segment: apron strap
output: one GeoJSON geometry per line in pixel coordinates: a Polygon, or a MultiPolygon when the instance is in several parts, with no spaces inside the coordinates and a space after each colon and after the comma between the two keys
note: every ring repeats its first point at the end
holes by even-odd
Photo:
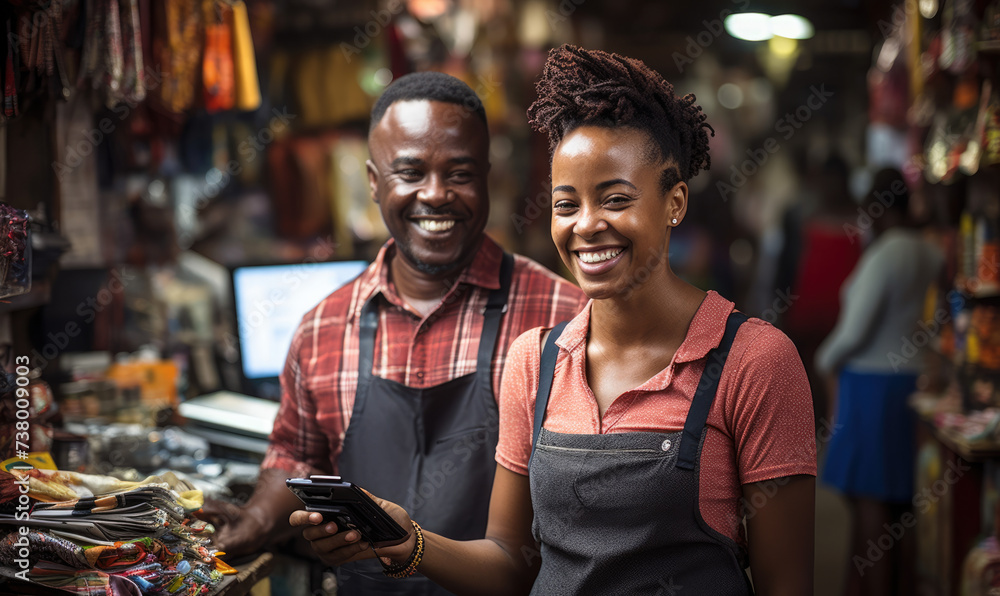
{"type": "Polygon", "coordinates": [[[569,321],[563,321],[555,326],[551,331],[545,342],[540,359],[539,381],[535,404],[531,458],[529,458],[529,468],[541,430],[551,390],[558,353],[558,348],[555,343],[562,333],[569,321]]]}
{"type": "Polygon", "coordinates": [[[371,380],[374,361],[375,338],[379,320],[378,305],[378,297],[381,295],[377,292],[367,300],[362,309],[359,320],[359,371],[352,417],[360,414],[366,400],[368,386],[371,380]]]}
{"type": "Polygon", "coordinates": [[[483,311],[484,319],[477,358],[477,373],[484,382],[484,386],[492,391],[491,374],[491,368],[494,351],[499,332],[501,316],[507,311],[508,297],[513,275],[514,259],[510,253],[504,252],[502,258],[500,270],[500,288],[491,291],[483,311]]]}
{"type": "Polygon", "coordinates": [[[687,470],[694,470],[697,462],[702,434],[710,409],[715,397],[719,383],[731,346],[739,328],[749,317],[742,313],[734,311],[728,316],[725,332],[719,346],[709,351],[705,368],[699,382],[686,419],[680,444],[676,467],[687,470]]]}

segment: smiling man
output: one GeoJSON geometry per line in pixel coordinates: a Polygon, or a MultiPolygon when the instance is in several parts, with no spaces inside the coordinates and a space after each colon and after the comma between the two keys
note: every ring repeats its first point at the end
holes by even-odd
{"type": "MultiPolygon", "coordinates": [[[[330,295],[304,317],[291,345],[282,377],[283,397],[256,492],[247,505],[210,515],[223,526],[216,543],[230,555],[252,551],[287,527],[289,514],[302,506],[283,483],[287,477],[332,473],[415,511],[426,528],[456,539],[483,538],[495,468],[494,454],[498,433],[497,399],[504,358],[510,344],[524,331],[570,319],[587,303],[580,289],[528,258],[506,254],[484,231],[490,207],[487,188],[489,135],[482,102],[466,84],[445,74],[428,72],[403,76],[389,87],[373,107],[369,137],[371,160],[366,163],[371,193],[392,236],[368,269],[352,282],[330,295]]],[[[373,559],[338,568],[339,593],[447,594],[420,576],[391,581],[373,559]]]]}

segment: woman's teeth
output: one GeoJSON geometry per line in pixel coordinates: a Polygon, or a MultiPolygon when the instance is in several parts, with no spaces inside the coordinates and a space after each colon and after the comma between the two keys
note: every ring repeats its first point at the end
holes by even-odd
{"type": "Polygon", "coordinates": [[[601,252],[579,252],[578,254],[581,260],[586,263],[597,263],[605,261],[617,256],[624,250],[622,248],[618,248],[601,252]]]}
{"type": "Polygon", "coordinates": [[[452,228],[455,224],[455,220],[430,220],[423,219],[418,220],[418,224],[421,229],[434,232],[446,231],[452,228]]]}

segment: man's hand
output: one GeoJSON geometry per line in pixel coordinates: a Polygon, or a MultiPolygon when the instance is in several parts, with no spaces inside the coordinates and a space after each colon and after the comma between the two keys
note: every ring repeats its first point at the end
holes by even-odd
{"type": "Polygon", "coordinates": [[[214,546],[232,557],[238,557],[261,549],[264,545],[266,530],[263,522],[255,515],[249,514],[242,508],[232,503],[207,498],[201,510],[196,513],[197,517],[213,524],[217,530],[213,537],[214,546]]]}
{"type": "Polygon", "coordinates": [[[264,549],[273,541],[284,539],[292,535],[292,530],[284,523],[290,513],[300,506],[301,502],[286,488],[285,479],[291,475],[288,471],[276,469],[266,469],[262,471],[253,495],[243,507],[229,503],[208,499],[196,516],[209,522],[216,526],[216,534],[212,537],[215,546],[232,557],[238,557],[264,549]]]}
{"type": "MultiPolygon", "coordinates": [[[[289,515],[290,526],[304,528],[301,535],[309,541],[315,553],[326,565],[337,566],[345,563],[374,557],[375,553],[367,542],[362,540],[360,533],[356,530],[341,531],[335,522],[323,523],[323,517],[321,513],[298,510],[289,515]]],[[[367,493],[381,507],[402,527],[411,531],[408,540],[399,545],[376,549],[384,564],[405,562],[416,547],[416,537],[408,514],[400,506],[367,493]]]]}

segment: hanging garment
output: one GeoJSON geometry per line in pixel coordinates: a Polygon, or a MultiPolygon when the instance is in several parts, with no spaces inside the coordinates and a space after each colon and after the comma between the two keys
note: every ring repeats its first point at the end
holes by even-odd
{"type": "Polygon", "coordinates": [[[6,21],[7,43],[7,47],[6,56],[4,62],[4,76],[3,80],[4,96],[3,103],[4,117],[9,118],[16,117],[19,113],[18,97],[19,53],[18,45],[14,41],[14,36],[11,29],[11,20],[6,21]]]}
{"type": "Polygon", "coordinates": [[[111,107],[117,104],[121,94],[124,75],[124,61],[122,32],[120,14],[117,0],[99,0],[98,5],[102,13],[101,44],[100,58],[101,64],[99,74],[104,78],[95,78],[94,82],[105,87],[107,94],[106,104],[111,107]]]}
{"type": "Polygon", "coordinates": [[[212,113],[232,109],[236,98],[233,53],[232,22],[233,10],[226,2],[216,2],[209,12],[206,18],[204,52],[202,59],[203,99],[206,111],[212,113]]]}
{"type": "Polygon", "coordinates": [[[142,50],[141,28],[139,10],[137,0],[119,0],[120,20],[123,57],[123,67],[121,93],[121,99],[134,106],[146,97],[145,72],[142,50]]]}
{"type": "MultiPolygon", "coordinates": [[[[330,152],[337,135],[329,134],[318,136],[306,136],[275,140],[268,145],[266,151],[272,200],[275,206],[275,227],[280,236],[290,238],[308,238],[329,233],[333,225],[330,194],[330,152]]],[[[256,146],[248,143],[246,154],[256,156],[256,146]]]]}
{"type": "Polygon", "coordinates": [[[372,105],[372,98],[366,94],[359,83],[363,66],[362,61],[346,57],[339,47],[334,45],[328,48],[306,51],[294,59],[292,84],[300,112],[301,124],[304,128],[337,126],[349,122],[367,121],[372,105]]]}
{"type": "Polygon", "coordinates": [[[245,4],[242,0],[238,0],[232,4],[233,42],[233,51],[235,71],[236,97],[236,107],[241,110],[250,111],[258,109],[261,104],[261,95],[249,18],[245,4]]]}
{"type": "Polygon", "coordinates": [[[89,87],[98,92],[106,106],[111,109],[124,101],[134,105],[146,97],[145,71],[142,52],[141,30],[137,0],[95,0],[87,3],[84,18],[86,22],[80,71],[77,80],[78,87],[89,87]]]}
{"type": "Polygon", "coordinates": [[[160,86],[160,103],[162,108],[169,112],[177,114],[184,113],[193,107],[201,61],[203,5],[203,0],[164,0],[162,6],[163,14],[164,38],[158,53],[163,72],[163,79],[160,86]]]}
{"type": "Polygon", "coordinates": [[[49,2],[43,7],[32,6],[18,13],[18,21],[16,35],[19,56],[21,63],[13,62],[13,68],[16,73],[22,65],[27,74],[20,91],[24,93],[51,94],[60,99],[66,99],[70,93],[66,62],[63,56],[64,46],[63,24],[64,20],[64,7],[62,2],[49,2]]]}

